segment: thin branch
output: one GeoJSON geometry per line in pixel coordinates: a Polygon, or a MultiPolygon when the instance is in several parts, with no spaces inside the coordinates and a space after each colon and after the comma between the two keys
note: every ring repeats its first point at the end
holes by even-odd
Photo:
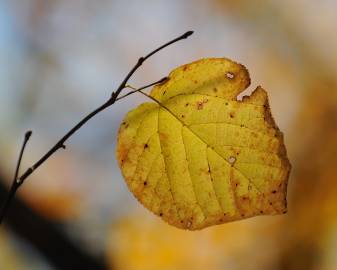
{"type": "Polygon", "coordinates": [[[129,86],[131,85],[127,85],[125,86],[134,90],[129,92],[128,93],[117,98],[116,101],[120,100],[128,96],[137,92],[139,92],[149,87],[163,83],[167,81],[168,79],[168,77],[165,77],[160,80],[156,82],[146,85],[137,89],[133,87],[129,86]]]}
{"type": "Polygon", "coordinates": [[[124,88],[130,78],[134,73],[143,63],[143,62],[156,53],[168,46],[176,42],[187,38],[194,33],[192,32],[194,31],[187,31],[187,32],[180,36],[174,39],[163,45],[151,52],[147,55],[145,57],[141,57],[139,58],[137,63],[136,64],[127,75],[121,84],[116,91],[112,93],[112,97],[115,96],[117,97],[124,88]]]}
{"type": "Polygon", "coordinates": [[[30,138],[32,134],[32,131],[27,131],[24,138],[23,144],[22,144],[18,159],[16,166],[16,168],[11,187],[8,195],[6,199],[1,207],[0,214],[0,225],[6,213],[10,203],[14,196],[17,189],[20,184],[18,177],[18,175],[22,159],[23,155],[26,145],[30,138]]]}
{"type": "Polygon", "coordinates": [[[166,110],[179,121],[182,122],[171,110],[158,100],[150,95],[146,93],[141,90],[137,90],[136,92],[138,92],[157,103],[158,105],[166,110]]]}
{"type": "MultiPolygon", "coordinates": [[[[131,77],[135,72],[143,63],[143,62],[156,53],[168,46],[180,40],[185,39],[189,36],[193,34],[193,31],[189,31],[178,37],[159,47],[148,54],[144,57],[139,58],[135,65],[126,76],[116,91],[112,93],[110,98],[103,104],[92,112],[86,116],[71,129],[44,155],[32,166],[25,171],[17,180],[15,185],[13,185],[11,190],[5,202],[6,208],[7,208],[14,196],[18,189],[30,175],[60,148],[65,148],[65,142],[78,130],[87,122],[93,117],[99,113],[112,105],[116,102],[121,91],[125,88],[127,83],[131,77]]],[[[0,213],[0,224],[2,223],[4,216],[4,207],[0,213]]]]}
{"type": "Polygon", "coordinates": [[[138,92],[150,99],[154,101],[156,103],[161,107],[162,107],[170,112],[174,115],[166,106],[156,99],[150,95],[146,93],[141,90],[137,90],[136,92],[138,92]]]}

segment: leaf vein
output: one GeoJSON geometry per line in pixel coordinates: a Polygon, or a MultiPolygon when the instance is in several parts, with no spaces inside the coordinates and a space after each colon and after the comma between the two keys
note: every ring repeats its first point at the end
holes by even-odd
{"type": "Polygon", "coordinates": [[[183,142],[185,154],[187,165],[189,176],[192,186],[193,191],[195,196],[196,202],[200,209],[204,217],[204,219],[206,219],[206,215],[204,211],[204,210],[199,202],[195,188],[195,185],[193,180],[192,179],[191,172],[187,156],[187,152],[185,143],[184,136],[182,131],[184,126],[182,124],[181,130],[181,134],[183,142]]]}

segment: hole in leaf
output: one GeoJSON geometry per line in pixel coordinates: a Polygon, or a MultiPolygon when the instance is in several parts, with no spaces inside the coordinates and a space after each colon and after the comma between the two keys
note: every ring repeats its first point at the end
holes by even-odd
{"type": "Polygon", "coordinates": [[[228,79],[233,79],[235,77],[234,73],[230,72],[228,72],[227,71],[226,76],[228,79]]]}
{"type": "Polygon", "coordinates": [[[234,156],[230,156],[228,160],[230,164],[234,165],[233,164],[235,163],[236,159],[234,156]]]}

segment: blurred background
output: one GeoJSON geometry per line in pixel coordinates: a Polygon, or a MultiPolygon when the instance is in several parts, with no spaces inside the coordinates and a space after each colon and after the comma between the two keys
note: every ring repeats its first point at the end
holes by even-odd
{"type": "Polygon", "coordinates": [[[0,4],[0,199],[4,198],[14,172],[18,152],[26,130],[34,130],[25,154],[22,169],[27,168],[43,154],[82,117],[105,101],[139,58],[158,46],[189,30],[195,30],[195,35],[158,53],[142,66],[129,83],[136,87],[158,80],[167,75],[171,69],[203,57],[228,57],[245,65],[250,72],[252,83],[247,93],[260,84],[268,90],[273,116],[284,134],[289,157],[293,167],[288,186],[288,213],[282,216],[258,217],[192,232],[179,230],[166,224],[140,205],[128,190],[116,163],[115,152],[117,130],[122,119],[129,110],[145,100],[141,95],[133,95],[98,115],[70,139],[65,150],[60,150],[30,177],[19,192],[4,225],[0,227],[0,269],[231,269],[313,269],[328,270],[337,269],[337,48],[337,2],[332,0],[313,1],[309,0],[209,1],[133,1],[3,0],[0,4]]]}

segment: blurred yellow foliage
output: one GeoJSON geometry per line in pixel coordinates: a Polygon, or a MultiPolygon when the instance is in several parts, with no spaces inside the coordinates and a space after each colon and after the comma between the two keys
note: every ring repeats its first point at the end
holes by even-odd
{"type": "Polygon", "coordinates": [[[271,265],[275,250],[278,244],[278,240],[275,233],[277,229],[275,221],[279,222],[278,218],[272,218],[264,217],[264,222],[256,222],[252,219],[239,222],[228,223],[224,226],[215,226],[201,231],[195,232],[186,231],[177,229],[162,222],[151,215],[138,212],[123,219],[118,223],[112,226],[108,242],[107,253],[108,260],[111,265],[112,269],[146,270],[164,269],[172,269],[179,270],[192,269],[199,270],[210,269],[214,270],[221,269],[260,269],[264,266],[268,269],[273,269],[266,267],[271,265]],[[255,245],[259,245],[260,249],[255,249],[255,245]]]}
{"type": "Polygon", "coordinates": [[[77,194],[72,194],[65,192],[48,190],[48,192],[38,194],[34,196],[28,193],[23,193],[22,195],[23,199],[27,202],[27,204],[42,215],[52,220],[66,220],[72,218],[78,214],[79,202],[79,198],[77,194]]]}
{"type": "Polygon", "coordinates": [[[15,270],[24,269],[24,265],[20,254],[11,244],[5,231],[1,230],[0,231],[0,255],[1,269],[8,269],[15,270]]]}

